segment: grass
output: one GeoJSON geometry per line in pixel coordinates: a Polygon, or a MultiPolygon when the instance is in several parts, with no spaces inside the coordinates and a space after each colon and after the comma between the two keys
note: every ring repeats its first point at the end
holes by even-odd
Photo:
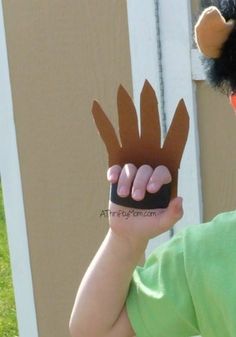
{"type": "Polygon", "coordinates": [[[3,206],[2,191],[0,187],[0,337],[13,337],[18,336],[17,326],[15,305],[13,289],[12,284],[12,280],[10,264],[8,244],[7,241],[6,226],[3,206]]]}

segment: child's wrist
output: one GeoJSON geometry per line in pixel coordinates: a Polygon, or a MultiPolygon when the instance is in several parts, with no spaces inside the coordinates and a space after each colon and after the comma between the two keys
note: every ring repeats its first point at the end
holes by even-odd
{"type": "Polygon", "coordinates": [[[138,261],[145,251],[146,248],[148,243],[148,240],[141,238],[131,238],[117,234],[114,230],[110,229],[109,230],[108,235],[108,239],[111,243],[115,250],[116,250],[123,254],[123,253],[129,258],[131,258],[131,260],[137,260],[138,263],[138,261]]]}

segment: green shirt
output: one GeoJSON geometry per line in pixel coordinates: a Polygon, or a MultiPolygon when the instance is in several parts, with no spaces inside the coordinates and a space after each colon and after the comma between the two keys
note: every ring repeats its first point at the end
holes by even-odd
{"type": "Polygon", "coordinates": [[[162,246],[157,248],[150,256],[143,267],[137,267],[134,272],[126,302],[128,315],[137,337],[187,337],[199,335],[203,337],[236,337],[236,211],[221,214],[208,223],[189,227],[162,246]]]}

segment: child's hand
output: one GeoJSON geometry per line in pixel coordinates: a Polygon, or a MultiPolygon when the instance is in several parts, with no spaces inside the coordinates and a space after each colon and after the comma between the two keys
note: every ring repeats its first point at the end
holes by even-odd
{"type": "MultiPolygon", "coordinates": [[[[129,239],[147,242],[150,239],[170,229],[183,215],[182,202],[182,198],[178,197],[172,200],[167,209],[153,209],[149,210],[141,209],[133,209],[115,204],[109,201],[109,209],[110,213],[109,220],[110,226],[112,231],[122,237],[129,239]]],[[[137,169],[133,164],[127,164],[122,168],[117,165],[110,167],[107,173],[107,178],[110,183],[118,183],[118,187],[117,192],[120,197],[126,197],[131,193],[133,199],[138,201],[143,199],[146,192],[153,193],[157,192],[163,184],[171,183],[171,176],[169,170],[164,166],[158,166],[153,170],[151,166],[147,165],[143,165],[137,169]]]]}

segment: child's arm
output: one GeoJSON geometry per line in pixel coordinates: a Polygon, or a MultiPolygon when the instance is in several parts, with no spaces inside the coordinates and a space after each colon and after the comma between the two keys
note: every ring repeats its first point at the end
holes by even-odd
{"type": "Polygon", "coordinates": [[[124,304],[133,270],[138,262],[141,255],[145,249],[145,242],[137,243],[136,247],[131,247],[128,241],[117,236],[114,232],[110,230],[107,235],[100,248],[89,267],[81,283],[77,296],[72,314],[70,326],[71,333],[73,337],[92,337],[113,336],[132,337],[134,334],[124,311],[119,323],[119,316],[123,310],[124,304]]]}
{"type": "MultiPolygon", "coordinates": [[[[123,217],[111,216],[109,220],[110,229],[99,250],[90,265],[80,285],[75,302],[71,317],[70,326],[70,330],[73,337],[131,337],[135,334],[129,322],[125,308],[125,302],[133,271],[144,252],[149,239],[162,233],[174,225],[176,221],[180,219],[182,215],[182,202],[180,198],[173,199],[168,208],[164,210],[152,210],[156,214],[148,217],[141,216],[128,218],[123,217]]],[[[130,187],[133,181],[132,196],[135,200],[141,200],[144,196],[146,189],[150,192],[156,192],[164,184],[170,182],[170,175],[168,171],[165,167],[159,167],[153,171],[151,167],[145,165],[137,170],[132,164],[127,164],[122,170],[116,166],[112,167],[108,172],[108,181],[115,183],[119,178],[118,189],[118,193],[122,196],[129,194],[130,187]],[[127,191],[119,192],[121,186],[127,191]],[[140,196],[136,191],[139,190],[140,196]]],[[[119,210],[128,211],[129,209],[109,202],[109,208],[113,213],[119,210]]]]}

